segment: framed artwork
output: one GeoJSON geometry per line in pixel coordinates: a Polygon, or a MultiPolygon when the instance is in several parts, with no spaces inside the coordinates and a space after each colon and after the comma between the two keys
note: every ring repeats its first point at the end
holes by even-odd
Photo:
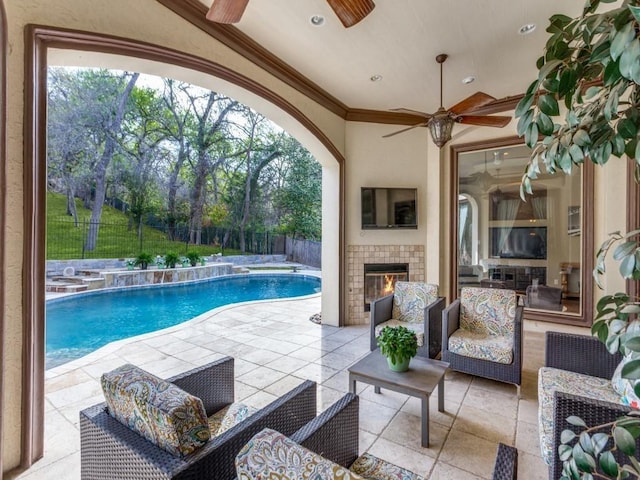
{"type": "Polygon", "coordinates": [[[568,236],[578,236],[581,234],[580,215],[580,206],[568,206],[568,236]]]}

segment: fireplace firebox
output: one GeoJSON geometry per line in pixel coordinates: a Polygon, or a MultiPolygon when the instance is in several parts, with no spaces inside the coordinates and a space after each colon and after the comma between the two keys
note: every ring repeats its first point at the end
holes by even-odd
{"type": "Polygon", "coordinates": [[[407,281],[409,273],[408,268],[408,264],[392,263],[394,264],[364,264],[364,311],[370,311],[370,303],[375,300],[382,297],[393,293],[396,281],[407,281]]]}

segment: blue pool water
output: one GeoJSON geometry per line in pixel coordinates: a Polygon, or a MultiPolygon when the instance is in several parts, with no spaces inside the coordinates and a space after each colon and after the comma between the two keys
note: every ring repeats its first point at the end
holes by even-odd
{"type": "Polygon", "coordinates": [[[50,368],[83,356],[113,341],[154,331],[176,325],[217,307],[234,303],[256,300],[297,297],[320,292],[320,278],[297,274],[255,274],[216,278],[203,282],[166,286],[159,286],[103,291],[46,301],[46,368],[50,368]]]}

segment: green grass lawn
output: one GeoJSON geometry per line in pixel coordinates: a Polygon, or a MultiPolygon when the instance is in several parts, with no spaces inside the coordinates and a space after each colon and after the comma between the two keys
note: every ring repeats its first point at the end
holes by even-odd
{"type": "MultiPolygon", "coordinates": [[[[79,223],[76,227],[71,216],[66,215],[66,196],[59,194],[47,193],[47,259],[108,258],[134,258],[142,251],[147,252],[153,255],[165,255],[169,250],[183,256],[187,251],[197,251],[201,256],[216,254],[221,251],[220,247],[209,245],[188,245],[184,242],[169,241],[165,232],[143,225],[142,243],[137,235],[137,228],[128,229],[128,219],[125,214],[111,207],[105,205],[102,212],[101,225],[99,230],[97,248],[90,252],[82,252],[91,211],[82,207],[81,202],[76,200],[79,223]]],[[[240,251],[224,249],[223,254],[228,255],[238,255],[240,251]]]]}

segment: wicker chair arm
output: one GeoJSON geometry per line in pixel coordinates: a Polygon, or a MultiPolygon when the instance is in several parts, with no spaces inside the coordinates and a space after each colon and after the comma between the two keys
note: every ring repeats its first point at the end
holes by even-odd
{"type": "Polygon", "coordinates": [[[455,331],[459,329],[460,301],[460,299],[456,299],[445,308],[442,313],[442,349],[444,350],[448,349],[448,339],[455,331]]]}
{"type": "Polygon", "coordinates": [[[391,319],[392,315],[393,299],[393,293],[384,297],[378,298],[370,303],[370,350],[374,351],[377,347],[375,332],[375,327],[380,324],[391,319]]]}
{"type": "Polygon", "coordinates": [[[523,350],[523,346],[522,348],[523,340],[523,316],[524,306],[517,306],[514,321],[514,361],[522,366],[523,350]]]}
{"type": "Polygon", "coordinates": [[[167,381],[171,382],[187,392],[201,399],[203,402],[208,417],[234,401],[234,359],[231,357],[225,357],[200,367],[196,368],[168,379],[167,381]]]}
{"type": "Polygon", "coordinates": [[[425,339],[425,344],[428,345],[430,358],[436,358],[442,349],[442,317],[446,304],[446,297],[439,297],[425,308],[425,321],[424,325],[425,339]]]}
{"type": "Polygon", "coordinates": [[[611,378],[614,371],[622,359],[622,355],[618,353],[613,355],[608,352],[605,345],[595,337],[586,335],[580,335],[557,332],[546,332],[545,343],[545,366],[551,367],[602,378],[611,378]]]}
{"type": "Polygon", "coordinates": [[[290,437],[295,442],[346,468],[350,466],[358,456],[359,440],[359,400],[356,395],[348,393],[290,437]]]}
{"type": "MultiPolygon", "coordinates": [[[[593,399],[561,392],[554,392],[554,426],[552,446],[552,452],[558,452],[558,448],[561,444],[560,439],[563,430],[570,429],[577,433],[582,429],[570,424],[565,420],[570,416],[576,416],[580,418],[590,427],[606,424],[614,421],[632,410],[631,408],[623,405],[593,399]]],[[[554,478],[560,478],[562,473],[562,461],[555,455],[550,469],[554,478]]],[[[619,452],[613,452],[618,462],[623,462],[625,458],[619,452]]],[[[640,437],[636,441],[636,447],[640,449],[640,437]]]]}
{"type": "Polygon", "coordinates": [[[499,442],[497,451],[492,480],[517,480],[517,466],[518,452],[516,448],[499,442]]]}

